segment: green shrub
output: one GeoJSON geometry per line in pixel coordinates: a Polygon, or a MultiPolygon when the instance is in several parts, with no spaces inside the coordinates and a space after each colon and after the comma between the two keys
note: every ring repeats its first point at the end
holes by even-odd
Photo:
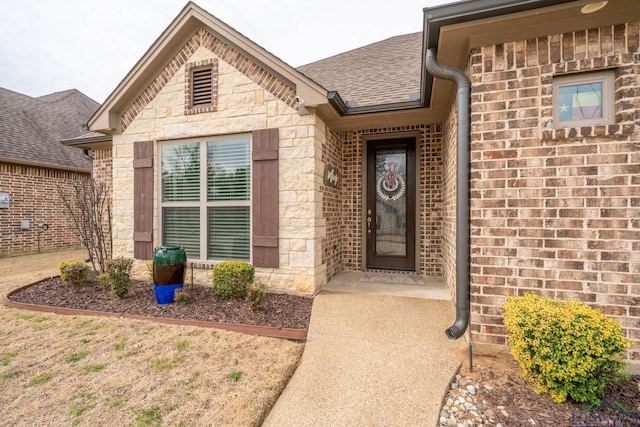
{"type": "Polygon", "coordinates": [[[266,286],[262,284],[258,283],[254,283],[247,286],[247,301],[248,307],[250,311],[255,311],[261,308],[264,304],[266,299],[267,291],[266,286]]]}
{"type": "Polygon", "coordinates": [[[548,393],[555,402],[564,402],[568,397],[577,402],[594,402],[601,396],[606,386],[626,377],[622,371],[626,365],[620,358],[630,343],[623,337],[620,323],[604,316],[601,312],[578,302],[562,302],[528,293],[523,297],[513,297],[508,299],[504,306],[505,325],[508,329],[512,355],[520,364],[523,369],[522,376],[534,384],[538,393],[548,393]]]}
{"type": "Polygon", "coordinates": [[[59,265],[59,269],[61,274],[61,279],[65,284],[73,286],[74,288],[78,288],[84,285],[88,282],[89,277],[89,267],[85,263],[77,261],[79,262],[64,262],[59,265]]]}
{"type": "Polygon", "coordinates": [[[113,294],[122,299],[129,291],[131,287],[131,280],[130,276],[133,263],[133,259],[121,257],[118,258],[107,260],[107,270],[105,282],[109,285],[113,294]]]}
{"type": "Polygon", "coordinates": [[[97,280],[99,284],[99,285],[105,288],[110,288],[109,277],[107,273],[101,273],[97,275],[97,280]]]}
{"type": "Polygon", "coordinates": [[[174,292],[174,301],[177,305],[183,306],[187,305],[190,301],[191,300],[191,296],[188,290],[183,287],[183,288],[176,289],[174,292]]]}
{"type": "Polygon", "coordinates": [[[248,285],[253,282],[254,276],[254,267],[249,263],[242,261],[225,261],[213,267],[213,284],[214,292],[218,295],[225,298],[241,298],[246,296],[248,285]]]}

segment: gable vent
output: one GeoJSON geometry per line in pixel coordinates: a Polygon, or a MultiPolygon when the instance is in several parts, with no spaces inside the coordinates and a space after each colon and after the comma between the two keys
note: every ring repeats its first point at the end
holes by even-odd
{"type": "Polygon", "coordinates": [[[212,67],[203,68],[192,70],[192,106],[203,106],[212,104],[212,97],[213,78],[212,67]]]}

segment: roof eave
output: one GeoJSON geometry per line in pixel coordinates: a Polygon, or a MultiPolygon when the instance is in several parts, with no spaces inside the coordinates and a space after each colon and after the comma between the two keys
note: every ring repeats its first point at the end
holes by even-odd
{"type": "Polygon", "coordinates": [[[17,159],[8,158],[0,157],[0,162],[5,163],[37,167],[75,172],[87,173],[91,173],[92,168],[90,165],[86,168],[73,167],[67,166],[51,163],[43,162],[39,162],[17,159]]]}
{"type": "Polygon", "coordinates": [[[431,96],[433,92],[434,78],[425,70],[424,61],[427,49],[438,48],[441,28],[445,26],[524,11],[576,1],[573,0],[474,0],[472,1],[462,1],[423,9],[424,16],[422,61],[421,74],[421,97],[428,107],[431,103],[431,96]]]}
{"type": "Polygon", "coordinates": [[[60,140],[61,144],[75,148],[96,150],[101,149],[106,149],[111,148],[112,144],[112,135],[99,135],[83,138],[77,138],[65,140],[60,140]]]}

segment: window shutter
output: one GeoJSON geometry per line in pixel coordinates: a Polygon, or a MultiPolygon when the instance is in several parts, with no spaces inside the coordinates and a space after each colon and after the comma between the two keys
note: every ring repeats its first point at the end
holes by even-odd
{"type": "Polygon", "coordinates": [[[153,258],[153,182],[154,178],[153,173],[153,141],[139,141],[134,143],[134,159],[133,163],[134,173],[134,231],[133,235],[134,245],[134,258],[147,260],[153,258]]]}
{"type": "Polygon", "coordinates": [[[253,263],[256,267],[279,268],[278,236],[279,228],[278,150],[279,142],[279,134],[278,129],[255,130],[252,135],[252,213],[253,231],[252,235],[253,263]]]}

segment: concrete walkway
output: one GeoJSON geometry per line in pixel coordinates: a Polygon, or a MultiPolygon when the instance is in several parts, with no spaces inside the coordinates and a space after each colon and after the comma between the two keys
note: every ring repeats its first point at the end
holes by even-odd
{"type": "Polygon", "coordinates": [[[300,365],[263,425],[274,426],[438,426],[439,411],[450,381],[457,371],[466,354],[467,346],[463,339],[451,343],[445,336],[444,330],[454,322],[455,310],[446,290],[438,282],[424,283],[419,276],[341,273],[317,296],[314,303],[306,347],[300,365]]]}

